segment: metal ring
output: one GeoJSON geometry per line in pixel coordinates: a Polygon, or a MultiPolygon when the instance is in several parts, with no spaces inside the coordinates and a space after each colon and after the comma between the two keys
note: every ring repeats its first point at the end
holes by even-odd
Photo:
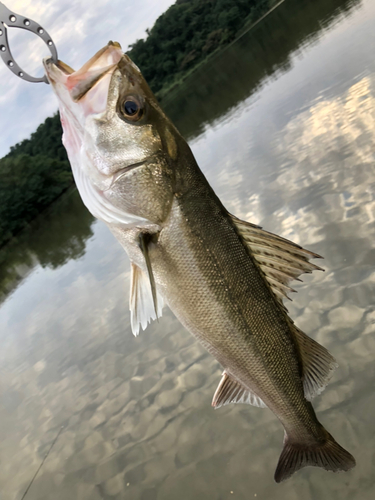
{"type": "Polygon", "coordinates": [[[8,40],[7,29],[12,27],[24,29],[35,34],[43,40],[51,52],[53,62],[57,62],[58,59],[57,50],[54,43],[48,33],[37,23],[29,18],[11,12],[4,4],[0,2],[0,55],[7,67],[17,76],[24,80],[31,82],[40,82],[49,83],[46,75],[40,78],[33,77],[21,69],[15,60],[11,53],[8,40]]]}

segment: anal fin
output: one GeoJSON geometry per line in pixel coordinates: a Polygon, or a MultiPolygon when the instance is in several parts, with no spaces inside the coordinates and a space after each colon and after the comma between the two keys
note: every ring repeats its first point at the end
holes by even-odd
{"type": "Polygon", "coordinates": [[[266,407],[265,403],[253,392],[242,386],[242,384],[233,378],[225,371],[224,371],[220,382],[213,397],[212,406],[216,409],[231,403],[242,403],[264,408],[266,407]]]}

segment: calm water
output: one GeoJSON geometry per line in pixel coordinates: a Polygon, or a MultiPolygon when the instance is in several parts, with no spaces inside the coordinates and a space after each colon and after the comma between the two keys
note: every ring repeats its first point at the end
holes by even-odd
{"type": "Polygon", "coordinates": [[[244,499],[365,500],[375,498],[374,382],[375,378],[375,268],[375,0],[350,1],[328,0],[289,0],[224,52],[193,74],[179,90],[165,99],[165,108],[189,141],[201,167],[227,208],[238,216],[253,221],[324,256],[325,272],[305,277],[288,309],[298,326],[327,347],[336,357],[340,366],[327,390],[313,403],[322,422],[357,459],[357,468],[348,474],[334,474],[308,467],[278,486],[272,481],[283,438],[282,426],[270,411],[237,404],[214,411],[209,404],[220,378],[221,366],[198,345],[166,307],[162,318],[135,339],[130,330],[128,306],[129,290],[129,260],[104,224],[93,220],[81,204],[76,192],[68,193],[0,256],[0,500],[19,500],[62,426],[65,426],[27,495],[25,500],[109,500],[244,499]]]}

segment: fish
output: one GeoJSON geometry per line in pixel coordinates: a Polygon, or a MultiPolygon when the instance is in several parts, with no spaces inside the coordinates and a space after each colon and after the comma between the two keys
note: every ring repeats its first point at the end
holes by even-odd
{"type": "Polygon", "coordinates": [[[217,408],[232,403],[242,403],[270,409],[284,426],[284,441],[274,477],[280,483],[305,466],[317,466],[329,471],[348,471],[356,465],[354,457],[341,447],[318,420],[310,401],[324,389],[337,365],[332,355],[322,346],[299,329],[289,316],[284,301],[290,291],[290,282],[301,275],[321,268],[309,261],[319,256],[284,238],[271,233],[252,223],[241,220],[226,210],[201,171],[187,143],[163,111],[139,69],[122,50],[119,43],[111,41],[77,71],[61,61],[44,60],[45,72],[58,100],[63,131],[63,139],[77,187],[86,206],[94,216],[105,222],[127,253],[131,262],[130,320],[133,334],[137,336],[151,321],[161,317],[164,305],[168,305],[178,319],[222,366],[224,370],[211,404],[217,408]]]}

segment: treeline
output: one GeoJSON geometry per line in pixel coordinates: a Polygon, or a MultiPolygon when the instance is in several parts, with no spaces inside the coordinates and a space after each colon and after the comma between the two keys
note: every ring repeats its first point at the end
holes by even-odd
{"type": "MultiPolygon", "coordinates": [[[[147,31],[147,38],[138,41],[130,47],[129,55],[141,69],[152,90],[161,96],[163,91],[178,80],[212,52],[234,40],[238,33],[257,19],[278,0],[178,0],[167,11],[158,18],[152,29],[147,31]]],[[[9,154],[0,160],[0,247],[21,230],[73,183],[73,179],[66,153],[61,141],[62,130],[59,118],[57,114],[40,125],[30,138],[12,147],[9,154]]]]}
{"type": "Polygon", "coordinates": [[[212,52],[234,40],[239,32],[247,25],[249,26],[263,15],[278,0],[178,0],[167,11],[158,18],[151,30],[147,30],[147,38],[136,41],[130,48],[128,54],[140,68],[143,74],[153,91],[162,95],[166,88],[172,85],[212,52]]]}
{"type": "Polygon", "coordinates": [[[8,155],[0,160],[0,247],[21,230],[74,182],[66,153],[61,141],[62,131],[59,115],[49,118],[31,135],[30,139],[25,140],[13,147],[8,155]]]}

